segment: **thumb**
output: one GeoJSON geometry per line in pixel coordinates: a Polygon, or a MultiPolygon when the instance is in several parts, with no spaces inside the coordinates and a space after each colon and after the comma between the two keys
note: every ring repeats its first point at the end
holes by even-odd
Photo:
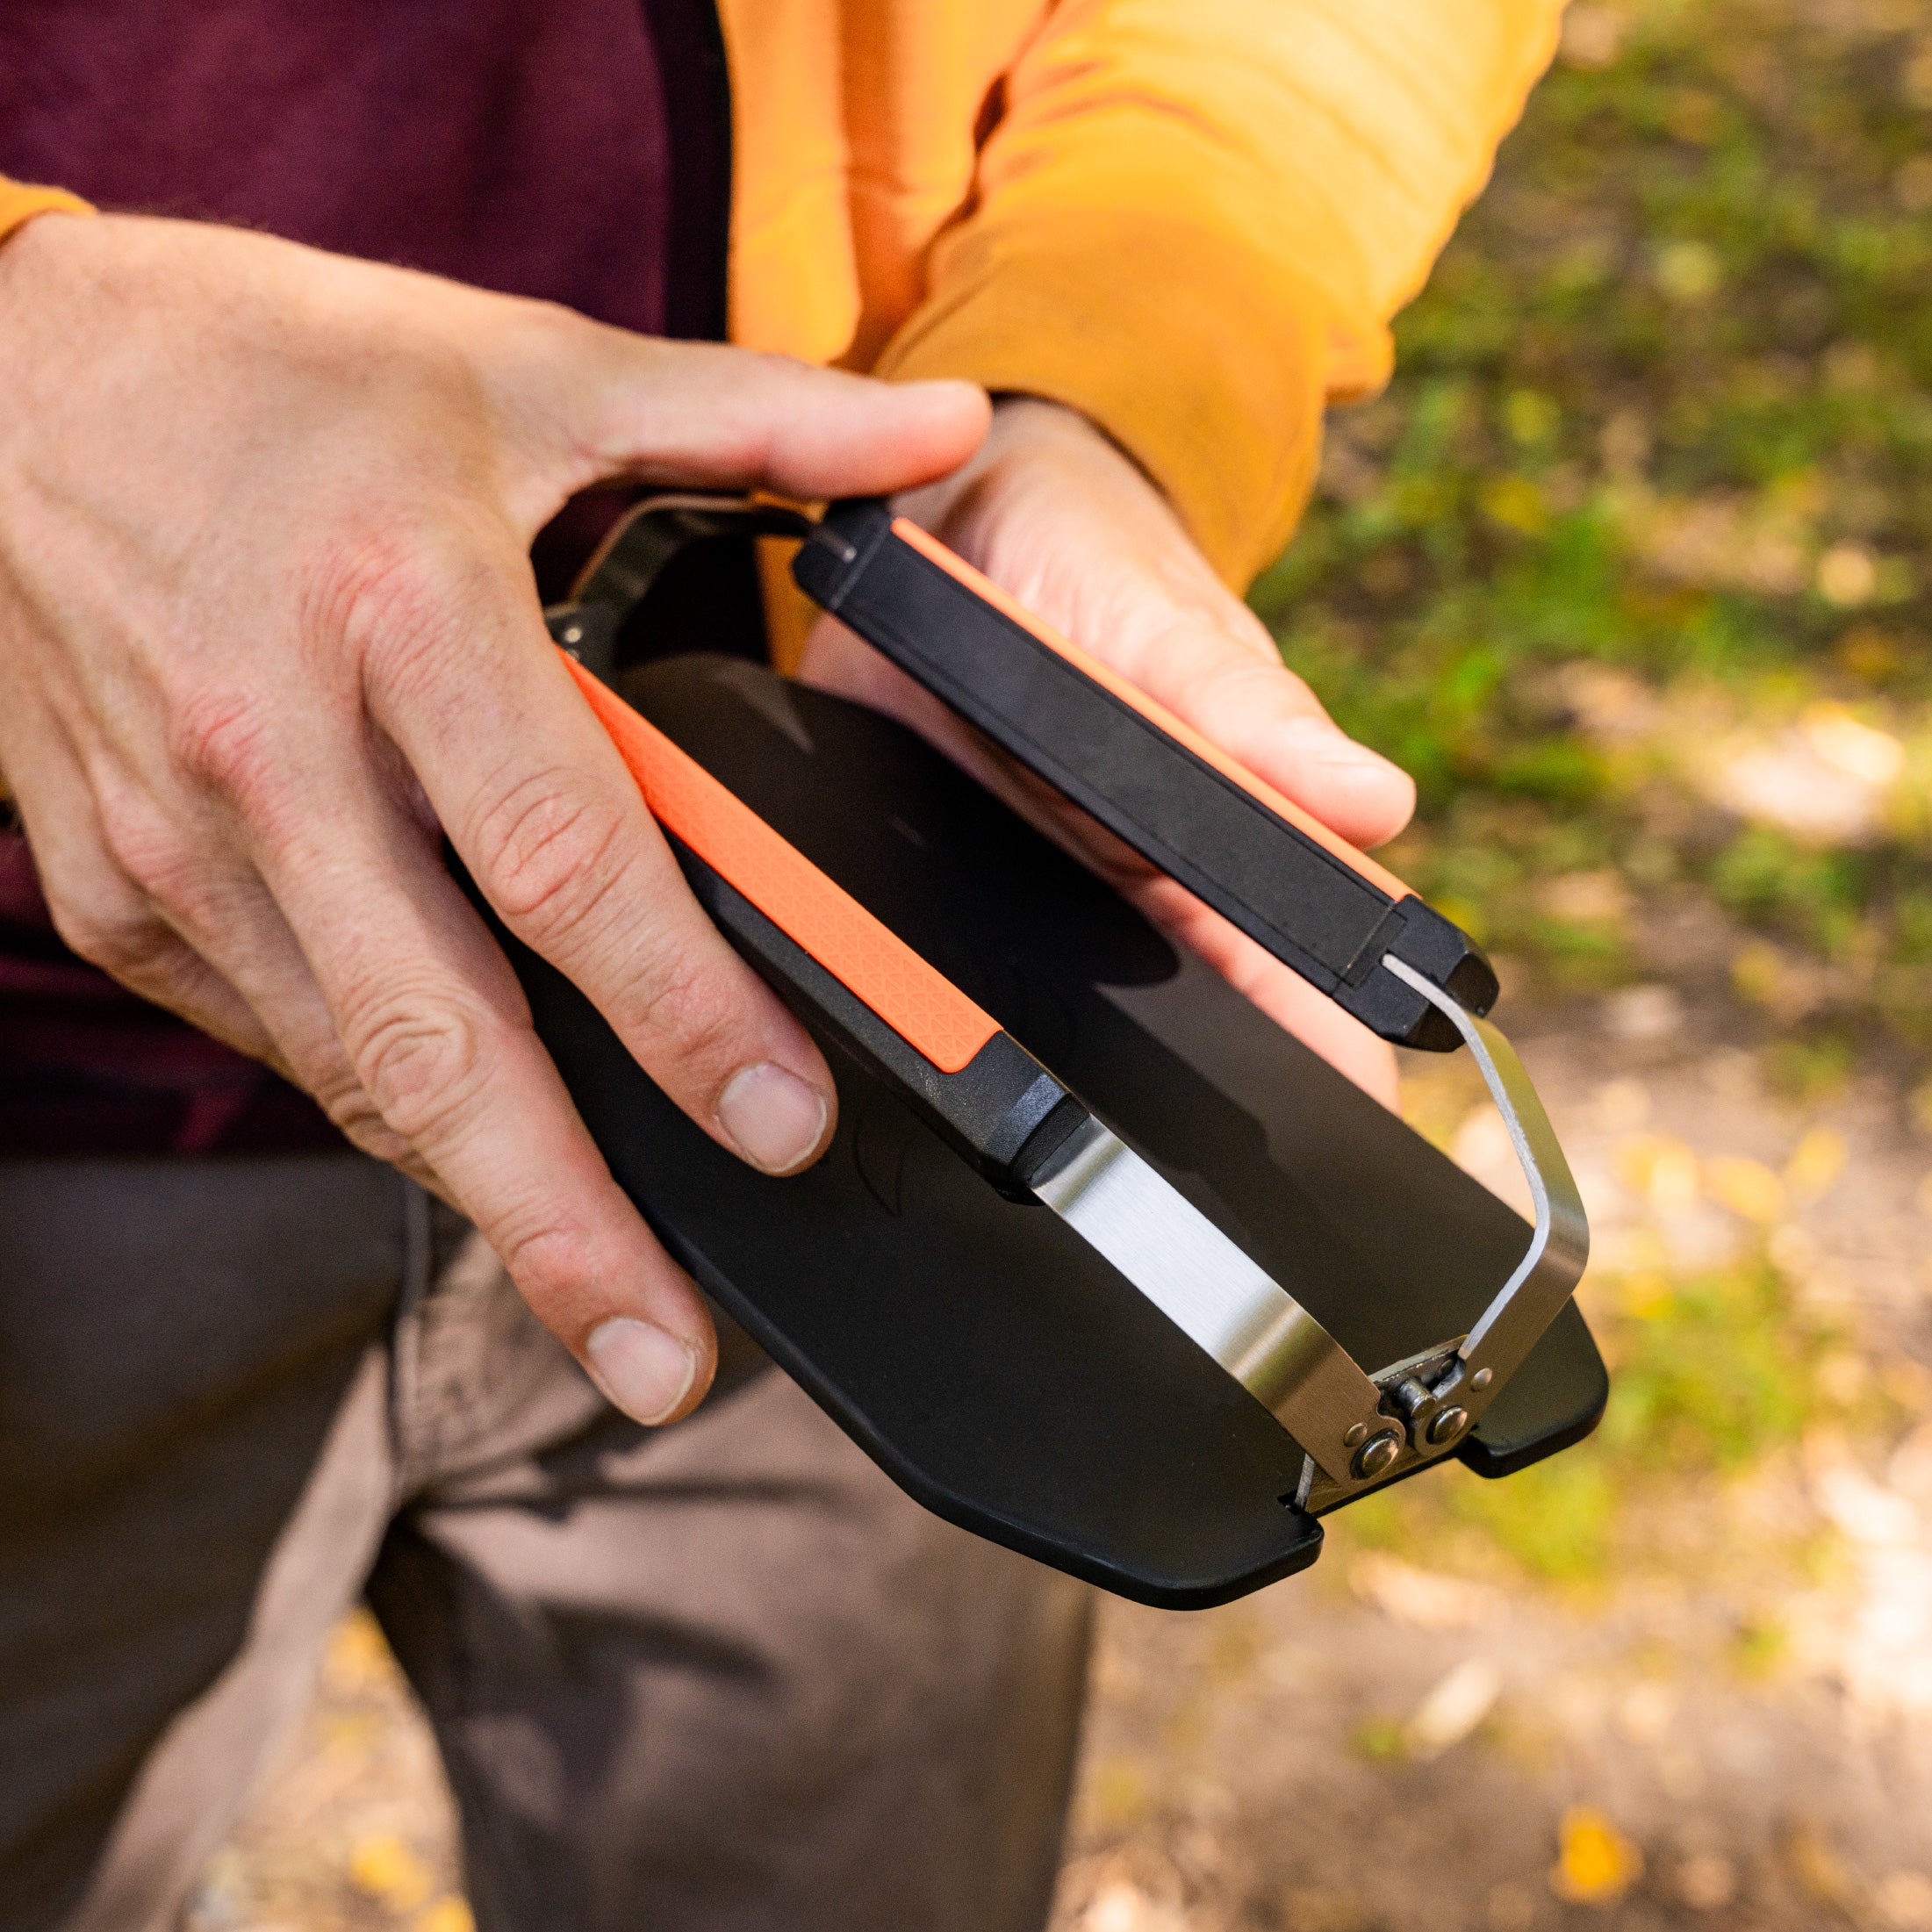
{"type": "Polygon", "coordinates": [[[666,341],[585,322],[575,356],[552,365],[545,377],[551,392],[531,413],[552,426],[555,466],[548,481],[561,498],[599,481],[621,479],[694,488],[762,489],[803,499],[887,493],[931,481],[964,463],[985,437],[991,404],[976,384],[950,380],[894,384],[725,345],[666,341]]]}

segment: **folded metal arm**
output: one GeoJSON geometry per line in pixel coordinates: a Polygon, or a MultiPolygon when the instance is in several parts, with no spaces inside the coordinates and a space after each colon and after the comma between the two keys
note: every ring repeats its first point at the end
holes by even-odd
{"type": "Polygon", "coordinates": [[[1445,1452],[1475,1426],[1569,1300],[1584,1272],[1589,1247],[1587,1222],[1579,1191],[1542,1103],[1512,1045],[1496,1026],[1469,1011],[1402,961],[1390,956],[1382,964],[1432,1003],[1454,1024],[1467,1044],[1505,1124],[1532,1196],[1534,1220],[1531,1239],[1516,1267],[1470,1331],[1452,1350],[1411,1372],[1390,1371],[1377,1376],[1384,1411],[1399,1418],[1404,1440],[1383,1448],[1380,1469],[1370,1471],[1359,1456],[1349,1483],[1336,1484],[1311,1462],[1304,1471],[1302,1501],[1313,1510],[1332,1506],[1369,1483],[1401,1474],[1405,1464],[1445,1452]]]}
{"type": "Polygon", "coordinates": [[[1458,1371],[1440,1394],[1487,1375],[1477,1395],[1490,1397],[1512,1375],[1573,1292],[1587,1261],[1590,1235],[1580,1193],[1541,1100],[1512,1045],[1492,1023],[1469,1012],[1399,960],[1390,959],[1384,965],[1433,1002],[1462,1033],[1500,1114],[1531,1191],[1535,1217],[1532,1240],[1512,1274],[1458,1350],[1458,1371]]]}
{"type": "Polygon", "coordinates": [[[667,493],[645,498],[626,512],[582,571],[569,602],[551,607],[544,613],[553,638],[593,675],[607,680],[614,669],[618,635],[627,619],[649,593],[665,568],[690,544],[717,537],[768,535],[802,538],[815,527],[808,516],[785,506],[698,493],[667,493]]]}

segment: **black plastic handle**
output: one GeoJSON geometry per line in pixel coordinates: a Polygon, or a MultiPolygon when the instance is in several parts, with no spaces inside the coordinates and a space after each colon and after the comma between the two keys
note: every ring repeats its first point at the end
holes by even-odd
{"type": "Polygon", "coordinates": [[[722,931],[795,1012],[888,1084],[984,1177],[1009,1199],[1031,1200],[1031,1180],[1088,1116],[1083,1105],[1004,1030],[996,1030],[962,1069],[948,1074],[936,1067],[761,909],[674,836],[670,842],[696,898],[722,931]]]}
{"type": "Polygon", "coordinates": [[[809,1023],[898,1090],[912,1108],[1002,1193],[1026,1199],[1032,1176],[1088,1116],[1079,1101],[973,1002],[793,846],[662,729],[644,719],[563,643],[580,621],[580,605],[545,614],[580,688],[632,773],[701,905],[744,957],[809,1023]]]}
{"type": "Polygon", "coordinates": [[[1373,861],[1312,823],[1296,823],[1295,808],[1187,732],[1188,729],[1038,623],[927,535],[901,522],[877,499],[837,503],[801,548],[793,571],[803,589],[997,743],[1383,1037],[1409,1045],[1447,1052],[1461,1043],[1454,1026],[1418,993],[1379,966],[1393,954],[1474,1012],[1486,1013],[1497,995],[1494,972],[1476,943],[1373,861]]]}

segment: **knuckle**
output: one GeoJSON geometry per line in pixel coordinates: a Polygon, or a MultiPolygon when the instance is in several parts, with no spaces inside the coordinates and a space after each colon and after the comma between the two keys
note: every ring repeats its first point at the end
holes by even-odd
{"type": "Polygon", "coordinates": [[[328,1051],[304,1052],[293,1072],[296,1079],[323,1110],[334,1125],[360,1151],[420,1177],[427,1170],[413,1144],[390,1124],[363,1085],[332,1037],[328,1051]]]}
{"type": "Polygon", "coordinates": [[[312,1050],[300,1053],[295,1070],[302,1086],[323,1109],[336,1127],[361,1146],[365,1136],[376,1132],[392,1135],[376,1105],[340,1051],[318,1053],[312,1050]]]}
{"type": "Polygon", "coordinates": [[[171,714],[167,746],[170,765],[194,783],[225,798],[245,804],[261,800],[269,788],[277,769],[270,707],[264,693],[216,686],[184,694],[171,714]]]}
{"type": "Polygon", "coordinates": [[[518,779],[479,812],[470,844],[492,900],[528,942],[545,951],[583,931],[612,895],[626,870],[622,851],[627,817],[619,807],[585,795],[583,786],[555,770],[518,779]]]}
{"type": "Polygon", "coordinates": [[[349,1054],[355,1078],[390,1129],[420,1147],[448,1138],[473,1110],[485,1084],[486,1055],[482,1031],[472,1016],[454,1006],[436,1007],[399,998],[387,1002],[359,1029],[349,1054]]]}
{"type": "Polygon", "coordinates": [[[452,504],[435,521],[410,515],[383,523],[370,520],[333,537],[310,567],[305,628],[324,639],[341,639],[355,659],[401,670],[457,640],[463,614],[473,603],[488,569],[452,504]]]}
{"type": "Polygon", "coordinates": [[[687,948],[666,945],[630,982],[612,1016],[621,1035],[650,1039],[656,1045],[656,1057],[701,1067],[736,1065],[743,1058],[742,1016],[724,973],[693,958],[687,948]]]}
{"type": "Polygon", "coordinates": [[[1216,716],[1228,722],[1275,722],[1320,714],[1320,707],[1304,683],[1274,655],[1265,657],[1245,651],[1231,656],[1225,650],[1203,664],[1201,675],[1193,681],[1198,701],[1211,707],[1216,716]]]}
{"type": "Polygon", "coordinates": [[[132,899],[109,901],[75,896],[51,885],[47,889],[47,905],[57,933],[73,952],[119,980],[138,986],[152,980],[179,950],[180,941],[162,919],[132,899]]]}
{"type": "Polygon", "coordinates": [[[566,1302],[607,1272],[597,1246],[582,1229],[532,1203],[523,1212],[513,1209],[489,1229],[491,1243],[528,1303],[541,1311],[566,1302]]]}
{"type": "Polygon", "coordinates": [[[187,909],[197,895],[199,868],[190,841],[151,803],[119,791],[108,791],[97,797],[97,805],[101,834],[108,854],[127,879],[150,899],[162,905],[187,909]]]}
{"type": "Polygon", "coordinates": [[[556,370],[580,366],[597,359],[607,360],[619,343],[629,349],[632,339],[607,324],[600,323],[561,303],[538,298],[498,298],[503,305],[495,312],[495,327],[492,342],[497,364],[514,372],[553,379],[556,370]]]}
{"type": "Polygon", "coordinates": [[[411,1144],[388,1124],[365,1093],[352,1085],[329,1095],[315,1095],[334,1125],[359,1150],[395,1166],[409,1165],[415,1157],[411,1144]]]}

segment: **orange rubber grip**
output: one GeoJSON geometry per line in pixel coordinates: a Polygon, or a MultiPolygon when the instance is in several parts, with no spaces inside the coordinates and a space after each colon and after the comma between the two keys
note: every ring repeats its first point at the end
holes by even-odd
{"type": "Polygon", "coordinates": [[[653,818],[797,943],[928,1061],[944,1074],[959,1073],[1000,1029],[992,1018],[778,833],[707,770],[565,652],[559,654],[636,780],[653,818]]]}
{"type": "Polygon", "coordinates": [[[1050,627],[955,553],[909,520],[901,516],[892,521],[892,533],[1029,632],[1048,648],[1141,715],[1393,900],[1411,897],[1411,888],[1368,855],[1354,847],[1100,659],[1050,627]]]}

